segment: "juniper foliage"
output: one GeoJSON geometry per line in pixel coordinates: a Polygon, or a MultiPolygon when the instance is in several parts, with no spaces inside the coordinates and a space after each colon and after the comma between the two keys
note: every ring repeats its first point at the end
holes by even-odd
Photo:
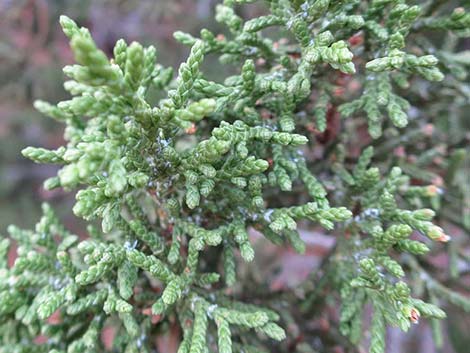
{"type": "Polygon", "coordinates": [[[48,205],[43,205],[44,214],[32,232],[11,226],[0,244],[0,352],[37,352],[70,353],[105,351],[99,336],[104,327],[114,327],[113,352],[153,352],[155,338],[169,330],[181,331],[178,353],[295,351],[300,352],[328,351],[328,343],[316,344],[305,322],[328,305],[319,295],[326,289],[330,299],[341,303],[337,326],[346,347],[369,345],[371,353],[385,352],[386,325],[395,325],[405,331],[422,316],[432,319],[436,346],[442,344],[437,320],[446,317],[439,305],[447,301],[470,312],[470,300],[445,286],[421,265],[421,257],[450,238],[434,219],[446,220],[470,230],[468,175],[469,167],[463,113],[468,106],[470,95],[465,82],[470,61],[468,51],[461,51],[458,39],[470,35],[470,14],[460,7],[451,10],[440,1],[356,0],[266,1],[267,15],[245,20],[237,14],[240,4],[253,1],[226,1],[215,8],[216,20],[228,28],[225,36],[203,29],[198,37],[177,31],[173,36],[191,49],[188,57],[175,74],[171,68],[157,64],[157,49],[119,39],[110,60],[96,45],[89,32],[65,16],[59,19],[77,63],[63,68],[70,80],[63,86],[74,97],[55,105],[38,100],[34,107],[65,125],[66,145],[55,150],[33,147],[24,148],[23,155],[35,162],[60,164],[59,173],[43,183],[46,189],[78,190],[73,213],[90,222],[88,239],[81,239],[66,230],[48,205]],[[250,286],[240,282],[238,253],[244,262],[254,261],[255,253],[248,230],[255,229],[274,244],[304,253],[306,246],[298,232],[299,225],[320,226],[335,236],[337,243],[321,270],[314,272],[298,290],[254,298],[235,289],[250,286]],[[215,82],[208,80],[201,69],[205,55],[216,54],[222,64],[235,67],[238,73],[215,82]],[[420,141],[422,152],[412,160],[391,151],[413,145],[420,141]],[[11,267],[5,259],[12,243],[17,244],[17,258],[11,267]],[[369,330],[363,330],[365,307],[374,307],[369,330]],[[164,97],[154,103],[148,96],[152,90],[164,97]],[[37,346],[34,339],[43,334],[48,340],[37,346]],[[361,138],[364,122],[370,137],[361,138]],[[357,144],[363,149],[359,156],[352,151],[357,144]],[[430,132],[430,123],[440,127],[430,132]],[[59,320],[49,319],[56,312],[59,320]]]}

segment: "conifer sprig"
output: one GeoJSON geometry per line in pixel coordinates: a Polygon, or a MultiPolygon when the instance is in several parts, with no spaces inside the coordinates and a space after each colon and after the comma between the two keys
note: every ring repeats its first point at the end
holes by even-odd
{"type": "MultiPolygon", "coordinates": [[[[295,334],[298,307],[311,310],[309,282],[297,292],[256,298],[240,294],[239,288],[248,288],[238,273],[242,261],[256,265],[256,248],[250,233],[255,228],[270,242],[304,253],[307,247],[298,229],[317,226],[336,235],[336,245],[323,278],[341,299],[338,329],[353,345],[361,345],[365,307],[370,302],[374,307],[370,330],[370,352],[385,352],[386,324],[406,330],[422,316],[432,318],[434,329],[445,314],[437,305],[444,300],[470,311],[470,301],[433,278],[416,260],[450,238],[434,220],[435,215],[448,218],[441,202],[465,204],[470,196],[464,187],[441,196],[443,190],[431,183],[439,180],[439,172],[423,170],[440,152],[434,149],[418,157],[418,167],[392,156],[391,150],[427,136],[419,120],[426,117],[415,105],[424,99],[420,93],[431,88],[460,96],[454,108],[457,112],[469,101],[462,83],[468,60],[452,50],[430,50],[422,31],[455,31],[460,37],[469,33],[468,15],[461,7],[448,14],[431,15],[433,0],[426,6],[411,5],[404,1],[266,1],[270,13],[247,20],[238,15],[238,4],[252,1],[225,1],[216,7],[215,19],[228,28],[227,34],[218,36],[203,28],[199,38],[177,31],[174,38],[191,49],[174,78],[172,69],[157,64],[157,48],[118,40],[111,59],[97,47],[88,30],[63,15],[60,20],[77,63],[63,69],[70,80],[64,83],[72,98],[54,105],[39,101],[34,105],[39,111],[65,124],[66,145],[55,150],[27,147],[22,154],[37,163],[61,164],[58,174],[45,182],[45,188],[79,189],[72,212],[88,221],[101,220],[101,231],[90,226],[88,239],[81,239],[65,230],[49,206],[43,205],[43,216],[32,232],[10,226],[9,237],[0,240],[0,352],[26,352],[35,349],[35,338],[42,334],[49,339],[40,348],[53,353],[103,351],[100,332],[111,324],[115,331],[114,352],[152,352],[155,337],[179,324],[181,353],[273,351],[273,341],[283,341],[277,351],[306,347],[295,334]],[[202,66],[206,54],[217,55],[222,65],[235,65],[237,74],[213,82],[207,79],[202,66]],[[372,143],[361,143],[362,154],[351,158],[345,150],[358,142],[350,127],[365,120],[372,143]],[[18,244],[16,261],[10,268],[5,261],[13,239],[18,244]],[[413,278],[426,276],[424,295],[414,289],[413,278]],[[275,42],[268,34],[278,28],[286,38],[275,42]],[[152,101],[148,92],[157,90],[162,99],[152,101]]],[[[454,149],[449,163],[439,166],[448,188],[460,185],[468,168],[464,148],[454,149]]],[[[461,217],[452,215],[452,221],[469,229],[470,215],[465,207],[461,217]]]]}

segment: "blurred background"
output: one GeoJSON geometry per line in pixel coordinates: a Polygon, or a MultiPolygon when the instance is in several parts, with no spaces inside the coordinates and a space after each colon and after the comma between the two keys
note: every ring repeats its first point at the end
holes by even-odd
{"type": "MultiPolygon", "coordinates": [[[[115,42],[123,37],[128,43],[135,39],[145,45],[153,44],[157,47],[159,63],[177,68],[180,62],[186,58],[189,50],[173,40],[172,33],[178,29],[197,36],[201,28],[207,28],[218,34],[223,29],[213,20],[213,10],[216,0],[85,0],[81,1],[65,0],[0,0],[0,234],[4,234],[7,226],[13,223],[23,228],[32,227],[40,216],[40,203],[46,201],[52,204],[67,227],[77,234],[83,234],[83,224],[71,212],[74,195],[61,190],[45,191],[42,187],[43,180],[56,174],[56,166],[34,164],[21,156],[20,151],[30,145],[54,149],[63,144],[63,126],[35,111],[33,107],[34,100],[40,99],[55,103],[68,97],[63,87],[64,77],[61,67],[73,61],[66,37],[61,31],[58,19],[61,14],[65,14],[90,30],[99,47],[110,55],[115,42]]],[[[312,241],[309,245],[313,250],[303,257],[264,243],[260,263],[264,262],[266,271],[278,266],[283,269],[273,281],[273,285],[288,286],[293,274],[315,269],[325,252],[333,245],[331,237],[311,233],[304,236],[312,241]]],[[[397,330],[390,329],[388,353],[414,352],[425,353],[437,352],[433,347],[430,327],[426,325],[417,325],[406,335],[397,330]]],[[[470,318],[457,312],[449,312],[453,320],[448,320],[445,353],[470,353],[469,342],[470,318]]],[[[215,78],[220,68],[214,58],[208,57],[203,71],[211,78],[215,78]]],[[[263,6],[250,6],[245,17],[253,17],[264,12],[263,6]]]]}

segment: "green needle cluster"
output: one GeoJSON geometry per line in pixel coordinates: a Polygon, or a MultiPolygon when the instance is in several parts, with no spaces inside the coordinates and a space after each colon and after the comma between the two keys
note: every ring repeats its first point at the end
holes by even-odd
{"type": "MultiPolygon", "coordinates": [[[[470,170],[465,135],[441,117],[456,123],[470,100],[466,76],[470,63],[468,52],[459,52],[459,38],[470,35],[470,16],[463,8],[449,9],[439,1],[371,0],[324,0],[264,0],[265,14],[246,20],[238,13],[253,0],[226,0],[215,8],[215,20],[227,28],[222,36],[203,28],[198,36],[176,31],[174,39],[191,48],[187,59],[176,72],[157,63],[158,49],[119,39],[110,57],[97,47],[89,31],[63,15],[60,20],[77,64],[64,67],[70,98],[55,105],[37,100],[35,108],[65,125],[65,145],[55,150],[28,146],[21,153],[34,162],[60,164],[58,174],[44,182],[45,189],[77,190],[73,213],[89,222],[88,238],[82,239],[66,230],[48,205],[43,205],[43,216],[32,231],[11,226],[0,242],[0,353],[18,353],[34,351],[60,353],[104,352],[100,333],[109,326],[115,331],[112,352],[154,352],[155,339],[172,331],[180,340],[178,353],[235,352],[331,352],[327,343],[313,345],[307,322],[339,299],[340,311],[330,324],[350,344],[361,346],[367,336],[371,353],[384,353],[387,324],[406,330],[421,317],[430,317],[435,329],[446,315],[438,306],[448,302],[470,312],[470,299],[443,285],[423,264],[426,255],[451,239],[434,219],[445,220],[470,230],[470,196],[467,177],[470,170]],[[256,230],[268,241],[303,254],[308,247],[299,229],[313,228],[335,237],[336,244],[320,272],[314,271],[299,288],[263,295],[246,272],[260,270],[252,230],[256,230]],[[221,73],[217,83],[206,78],[203,63],[206,55],[215,55],[232,76],[221,73]],[[438,47],[429,33],[453,39],[438,47]],[[6,260],[13,243],[18,256],[11,267],[6,260]],[[39,335],[48,338],[41,346],[34,343],[39,335]],[[364,318],[369,306],[373,308],[372,320],[364,318]],[[326,293],[328,300],[318,299],[318,290],[326,293]],[[437,124],[439,133],[429,132],[431,124],[437,124]]],[[[434,330],[436,346],[443,344],[438,330],[434,330]]]]}

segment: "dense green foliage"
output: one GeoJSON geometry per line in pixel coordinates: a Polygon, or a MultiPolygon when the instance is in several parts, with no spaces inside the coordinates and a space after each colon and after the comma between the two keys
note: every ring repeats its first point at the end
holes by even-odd
{"type": "MultiPolygon", "coordinates": [[[[116,329],[113,352],[152,352],[154,339],[178,323],[182,335],[178,353],[299,351],[329,350],[325,347],[313,347],[307,329],[300,343],[286,324],[300,326],[320,309],[318,291],[327,288],[330,299],[342,303],[337,325],[347,348],[362,344],[366,307],[373,306],[369,338],[370,353],[385,352],[385,325],[395,325],[405,331],[422,316],[431,318],[436,328],[445,314],[437,305],[446,300],[470,312],[470,300],[444,286],[420,264],[420,257],[450,238],[433,218],[448,219],[463,229],[470,229],[469,196],[466,164],[464,110],[468,108],[469,88],[465,84],[469,52],[459,52],[459,38],[470,34],[470,15],[462,8],[439,12],[440,1],[428,1],[418,6],[397,0],[300,1],[268,0],[269,14],[247,20],[237,16],[237,4],[251,1],[227,1],[216,7],[216,20],[228,26],[227,35],[216,35],[203,28],[199,38],[177,31],[174,38],[192,48],[187,60],[180,66],[175,80],[172,69],[156,64],[157,49],[118,40],[111,61],[96,46],[88,30],[62,16],[61,25],[70,42],[77,64],[63,68],[70,80],[64,86],[74,98],[53,105],[39,100],[34,106],[43,113],[65,124],[66,145],[56,150],[28,147],[22,154],[36,162],[63,165],[56,176],[45,181],[45,188],[78,189],[73,213],[90,222],[88,239],[81,239],[65,230],[47,204],[34,232],[11,226],[0,244],[1,259],[5,259],[12,239],[18,244],[16,263],[0,262],[0,352],[104,352],[99,333],[106,326],[116,329]],[[286,291],[255,300],[236,292],[238,261],[250,262],[256,257],[248,231],[255,228],[274,244],[305,252],[305,244],[297,230],[299,225],[319,225],[338,239],[319,280],[315,272],[298,291],[286,291]],[[238,74],[213,82],[205,78],[201,65],[208,54],[218,55],[221,64],[236,67],[238,74]],[[392,151],[421,140],[422,149],[413,163],[392,151]],[[442,131],[457,130],[451,137],[429,130],[432,122],[442,131]],[[33,348],[37,335],[47,336],[48,342],[33,348]],[[156,92],[162,98],[155,102],[148,97],[156,92]],[[436,155],[445,160],[432,168],[436,155]],[[59,320],[47,320],[59,309],[59,320]],[[95,226],[95,219],[101,220],[101,230],[95,226]]],[[[440,345],[439,327],[435,331],[435,344],[440,345]]]]}

